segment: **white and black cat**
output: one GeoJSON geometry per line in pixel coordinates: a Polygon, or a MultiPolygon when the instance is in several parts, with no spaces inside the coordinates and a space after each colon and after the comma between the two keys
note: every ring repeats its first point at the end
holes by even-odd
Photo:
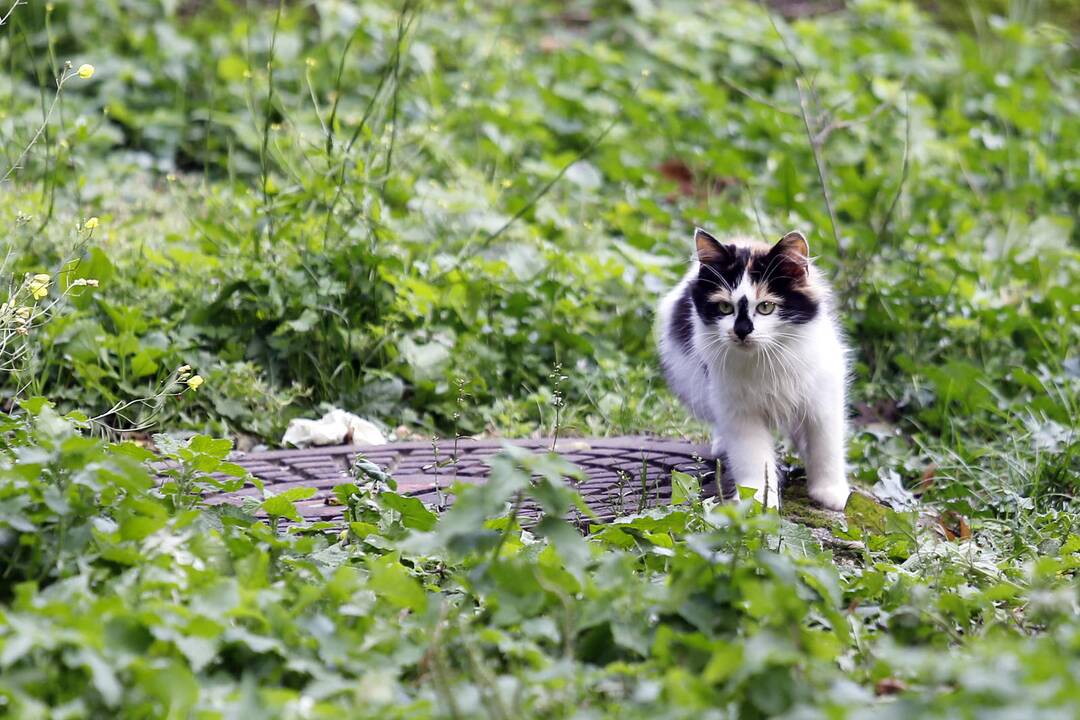
{"type": "Polygon", "coordinates": [[[662,299],[658,309],[657,338],[661,360],[670,387],[695,415],[713,427],[712,453],[721,459],[724,477],[721,488],[737,485],[754,488],[756,498],[775,508],[779,503],[774,433],[780,429],[791,438],[806,467],[809,497],[826,508],[842,510],[849,494],[845,465],[845,399],[848,375],[847,351],[833,309],[830,289],[810,260],[804,235],[791,231],[773,246],[738,237],[723,243],[700,228],[695,232],[696,258],[680,283],[662,299]]]}

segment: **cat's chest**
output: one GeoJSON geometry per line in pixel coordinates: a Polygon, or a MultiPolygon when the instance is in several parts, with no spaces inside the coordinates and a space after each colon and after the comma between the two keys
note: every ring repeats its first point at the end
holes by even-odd
{"type": "Polygon", "coordinates": [[[766,416],[778,424],[799,412],[808,400],[810,388],[806,387],[807,378],[760,363],[747,362],[727,365],[722,371],[714,374],[711,390],[726,412],[737,414],[747,413],[766,416]]]}

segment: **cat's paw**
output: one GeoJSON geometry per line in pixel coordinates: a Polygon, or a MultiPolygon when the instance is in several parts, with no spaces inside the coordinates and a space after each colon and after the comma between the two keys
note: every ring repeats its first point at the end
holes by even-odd
{"type": "Polygon", "coordinates": [[[808,487],[807,492],[811,500],[824,508],[835,511],[844,511],[850,492],[849,484],[845,481],[832,483],[808,487]]]}

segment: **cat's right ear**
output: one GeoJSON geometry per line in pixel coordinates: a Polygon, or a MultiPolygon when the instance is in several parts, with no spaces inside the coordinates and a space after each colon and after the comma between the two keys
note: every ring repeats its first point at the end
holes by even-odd
{"type": "Polygon", "coordinates": [[[697,258],[702,264],[714,264],[721,263],[730,258],[731,251],[731,247],[721,243],[713,236],[701,228],[696,228],[694,237],[695,241],[697,258]]]}

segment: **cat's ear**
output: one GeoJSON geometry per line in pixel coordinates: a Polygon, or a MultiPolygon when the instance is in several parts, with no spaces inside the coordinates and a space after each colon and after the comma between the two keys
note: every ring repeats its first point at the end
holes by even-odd
{"type": "Polygon", "coordinates": [[[809,265],[809,250],[808,243],[804,235],[797,231],[791,231],[784,235],[771,249],[769,253],[770,258],[780,258],[785,274],[791,277],[801,279],[806,277],[809,265]]]}
{"type": "Polygon", "coordinates": [[[732,246],[722,244],[713,236],[701,228],[695,228],[695,240],[697,259],[704,264],[713,264],[722,263],[729,259],[733,250],[732,246]]]}
{"type": "Polygon", "coordinates": [[[793,230],[785,235],[769,250],[768,265],[774,272],[778,271],[796,281],[805,281],[810,268],[810,247],[805,236],[797,230],[793,230]]]}
{"type": "Polygon", "coordinates": [[[774,247],[773,251],[779,252],[795,259],[800,259],[805,262],[809,262],[809,250],[808,243],[804,235],[797,231],[791,231],[784,235],[777,243],[774,247]]]}

